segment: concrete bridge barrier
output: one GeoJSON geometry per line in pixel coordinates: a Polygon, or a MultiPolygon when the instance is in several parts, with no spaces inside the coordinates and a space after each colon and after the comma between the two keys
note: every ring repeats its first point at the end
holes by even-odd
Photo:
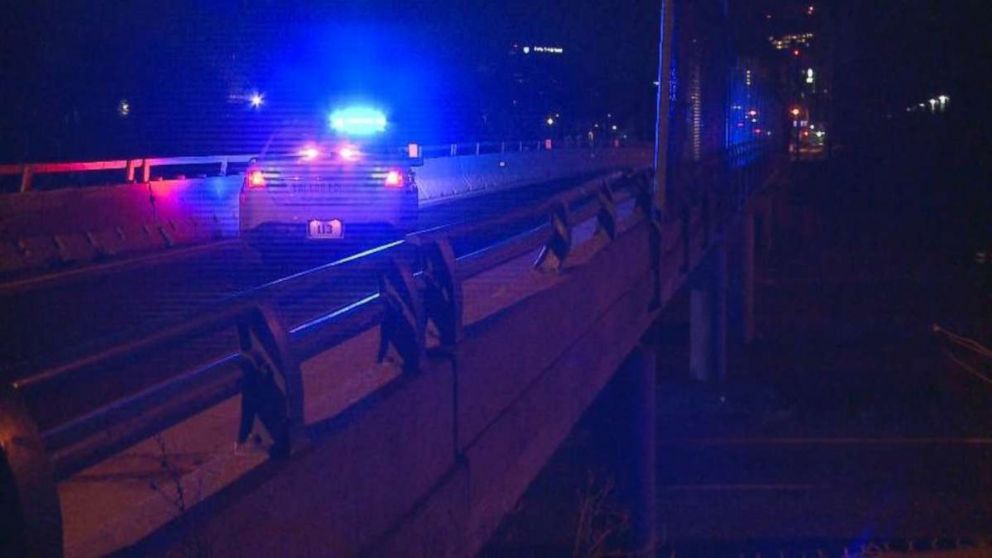
{"type": "MultiPolygon", "coordinates": [[[[235,175],[198,178],[176,178],[129,184],[24,192],[0,196],[0,276],[86,264],[96,261],[163,250],[223,239],[236,238],[238,234],[238,198],[243,176],[235,175]]],[[[646,165],[650,160],[650,149],[634,148],[592,150],[572,148],[498,153],[469,154],[425,159],[416,172],[422,203],[427,205],[615,168],[633,168],[646,165]]]]}

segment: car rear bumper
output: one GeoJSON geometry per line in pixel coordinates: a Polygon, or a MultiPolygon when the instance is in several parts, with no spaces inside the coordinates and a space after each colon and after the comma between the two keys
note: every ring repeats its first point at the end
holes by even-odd
{"type": "Polygon", "coordinates": [[[340,196],[336,199],[327,197],[312,199],[302,196],[291,198],[284,192],[272,192],[267,190],[242,192],[240,200],[240,228],[242,237],[249,242],[312,242],[316,243],[333,242],[327,239],[309,239],[306,225],[312,220],[340,220],[343,226],[343,238],[352,238],[370,231],[390,230],[405,233],[413,230],[416,224],[418,208],[417,190],[388,191],[383,190],[340,196]]]}

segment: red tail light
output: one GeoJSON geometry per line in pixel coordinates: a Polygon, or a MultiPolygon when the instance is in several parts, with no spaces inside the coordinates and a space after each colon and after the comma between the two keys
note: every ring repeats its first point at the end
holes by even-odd
{"type": "Polygon", "coordinates": [[[404,182],[403,174],[399,171],[395,170],[391,170],[387,172],[384,181],[385,187],[391,187],[395,188],[402,187],[404,182]]]}
{"type": "Polygon", "coordinates": [[[258,169],[253,170],[249,171],[246,181],[247,186],[250,188],[264,188],[266,185],[266,180],[263,171],[258,169]]]}

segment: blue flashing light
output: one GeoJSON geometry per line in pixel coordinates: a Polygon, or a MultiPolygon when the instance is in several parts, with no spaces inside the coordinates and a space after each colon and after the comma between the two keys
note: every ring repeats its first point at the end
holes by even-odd
{"type": "Polygon", "coordinates": [[[387,123],[386,116],[379,110],[367,107],[350,107],[334,111],[330,116],[330,127],[338,132],[346,135],[365,136],[383,132],[387,123]]]}

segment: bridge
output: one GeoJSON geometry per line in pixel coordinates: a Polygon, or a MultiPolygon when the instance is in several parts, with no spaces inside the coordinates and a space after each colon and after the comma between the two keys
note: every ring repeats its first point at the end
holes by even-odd
{"type": "MultiPolygon", "coordinates": [[[[627,446],[617,474],[629,504],[636,547],[654,548],[655,387],[661,316],[678,300],[688,304],[691,326],[688,370],[698,380],[718,380],[726,374],[728,341],[752,336],[753,290],[776,207],[776,185],[788,154],[777,137],[704,133],[729,127],[730,117],[718,97],[732,79],[718,64],[693,86],[705,92],[669,105],[669,94],[659,94],[658,146],[536,140],[409,146],[425,159],[416,172],[421,207],[416,232],[390,242],[349,245],[332,259],[266,262],[237,238],[238,195],[251,154],[0,165],[10,190],[0,197],[0,298],[3,309],[0,405],[0,507],[4,553],[49,556],[134,554],[468,556],[481,550],[575,425],[606,391],[623,402],[618,435],[627,446]],[[670,113],[694,116],[694,127],[676,126],[670,113]]],[[[684,49],[687,68],[705,68],[706,55],[684,49]]],[[[670,45],[665,44],[660,75],[669,76],[670,45]]]]}

